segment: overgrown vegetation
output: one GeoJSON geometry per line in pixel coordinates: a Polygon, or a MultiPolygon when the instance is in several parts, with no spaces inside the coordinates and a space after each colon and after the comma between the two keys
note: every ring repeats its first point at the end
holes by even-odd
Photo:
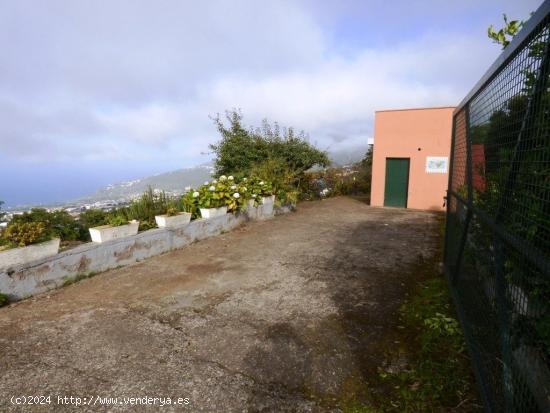
{"type": "Polygon", "coordinates": [[[109,224],[113,226],[113,222],[124,221],[126,223],[131,220],[135,220],[139,221],[139,230],[146,230],[156,227],[155,216],[165,214],[171,204],[169,197],[168,198],[164,192],[155,192],[150,186],[139,198],[131,202],[128,207],[118,209],[114,214],[114,217],[110,219],[109,224]]]}
{"type": "Polygon", "coordinates": [[[277,204],[288,204],[295,205],[299,199],[299,185],[300,179],[304,174],[290,167],[288,163],[279,158],[270,158],[262,162],[253,166],[251,170],[252,180],[251,184],[255,192],[260,196],[269,196],[270,193],[275,194],[277,204]],[[259,185],[260,182],[264,182],[268,185],[259,185]]]}
{"type": "Polygon", "coordinates": [[[271,182],[277,199],[280,203],[296,203],[298,199],[298,191],[299,183],[306,171],[315,165],[327,167],[330,163],[327,153],[318,149],[307,141],[307,137],[304,132],[296,133],[292,127],[282,129],[276,122],[272,125],[265,119],[261,128],[246,128],[242,122],[242,114],[236,110],[226,112],[225,117],[226,123],[218,116],[213,120],[221,136],[220,142],[209,146],[215,154],[214,164],[217,175],[231,175],[237,178],[255,176],[262,180],[271,182]]]}
{"type": "Polygon", "coordinates": [[[9,246],[18,247],[22,247],[48,240],[49,238],[45,231],[45,225],[41,222],[26,222],[22,223],[15,223],[7,227],[5,231],[3,231],[2,236],[9,246]]]}
{"type": "Polygon", "coordinates": [[[403,305],[400,311],[400,316],[407,333],[411,335],[411,339],[416,350],[410,354],[407,367],[400,371],[389,371],[381,369],[379,373],[381,380],[395,389],[395,397],[391,397],[391,404],[395,411],[418,412],[438,411],[445,412],[460,405],[472,408],[471,403],[475,401],[471,399],[473,380],[462,331],[452,309],[445,278],[438,277],[422,282],[411,300],[403,305]]]}
{"type": "Polygon", "coordinates": [[[88,210],[81,212],[78,219],[81,225],[86,228],[91,228],[100,226],[108,224],[109,212],[97,209],[88,209],[88,210]]]}
{"type": "MultiPolygon", "coordinates": [[[[480,121],[472,123],[472,143],[484,151],[475,172],[482,184],[473,186],[473,202],[477,208],[489,214],[504,229],[526,246],[543,255],[550,250],[550,189],[548,177],[550,153],[548,142],[550,93],[548,87],[548,42],[546,30],[534,34],[523,55],[521,62],[513,63],[518,67],[509,89],[499,92],[500,100],[493,98],[499,105],[480,121]]],[[[520,292],[506,297],[514,313],[508,318],[511,352],[528,345],[540,351],[542,363],[550,364],[550,310],[547,304],[550,299],[550,282],[546,273],[536,266],[529,264],[522,253],[508,247],[500,264],[506,282],[506,290],[520,292]],[[529,306],[529,311],[518,311],[519,304],[529,306]]],[[[486,263],[495,262],[495,251],[500,250],[502,243],[489,226],[474,215],[471,235],[466,246],[465,256],[471,257],[480,276],[488,280],[495,280],[494,266],[486,263]]],[[[522,21],[509,21],[504,14],[504,26],[498,31],[489,26],[488,36],[505,49],[523,25],[522,21]]]]}
{"type": "Polygon", "coordinates": [[[80,273],[74,276],[70,277],[65,277],[64,279],[63,286],[65,287],[71,285],[80,281],[84,279],[93,277],[93,276],[97,275],[97,272],[93,271],[92,272],[86,273],[80,273]]]}
{"type": "Polygon", "coordinates": [[[368,380],[372,388],[367,395],[367,401],[363,402],[353,401],[346,404],[344,413],[403,412],[468,412],[481,410],[475,390],[472,371],[465,347],[465,342],[462,331],[453,311],[445,279],[439,276],[420,282],[412,293],[411,299],[403,304],[399,311],[400,321],[400,341],[407,343],[405,353],[401,354],[396,350],[388,349],[388,358],[403,356],[407,360],[401,365],[395,366],[390,363],[379,368],[378,376],[368,380]]]}
{"type": "Polygon", "coordinates": [[[116,227],[124,225],[127,225],[129,222],[125,215],[121,213],[114,213],[109,215],[108,220],[108,225],[113,226],[111,227],[116,227]]]}
{"type": "Polygon", "coordinates": [[[329,168],[330,162],[327,153],[318,149],[309,143],[304,132],[296,134],[292,128],[281,128],[276,122],[272,125],[264,119],[261,128],[247,128],[242,124],[242,113],[235,110],[226,112],[225,123],[219,116],[213,120],[222,138],[217,144],[210,146],[215,155],[215,169],[218,174],[232,175],[239,178],[246,176],[255,176],[262,180],[271,182],[278,202],[284,204],[296,204],[300,199],[308,200],[331,196],[362,193],[369,194],[372,158],[370,151],[362,161],[346,168],[329,168]],[[311,171],[314,166],[317,171],[311,171]]]}
{"type": "Polygon", "coordinates": [[[166,212],[166,214],[169,218],[170,217],[176,216],[181,213],[180,212],[178,208],[173,206],[170,207],[169,206],[166,212]]]}
{"type": "Polygon", "coordinates": [[[331,196],[364,194],[370,197],[371,180],[372,172],[372,149],[369,149],[362,160],[348,167],[330,168],[323,170],[305,173],[299,187],[300,198],[304,200],[313,200],[331,196]]]}
{"type": "Polygon", "coordinates": [[[16,224],[31,223],[42,223],[44,226],[44,235],[50,238],[59,238],[63,241],[68,241],[85,240],[87,236],[87,229],[82,226],[80,222],[75,220],[70,214],[63,210],[53,211],[48,211],[42,208],[33,208],[30,212],[26,212],[20,215],[14,216],[10,222],[9,227],[16,224]]]}
{"type": "MultiPolygon", "coordinates": [[[[405,412],[435,412],[439,413],[456,412],[476,412],[482,410],[479,399],[463,333],[454,310],[446,278],[435,271],[442,253],[439,248],[432,258],[419,260],[410,270],[417,281],[412,287],[407,298],[400,307],[398,325],[389,338],[391,344],[384,351],[386,360],[378,369],[378,373],[373,377],[367,377],[368,383],[360,393],[361,399],[347,400],[344,405],[344,413],[405,412]]],[[[442,243],[445,231],[445,221],[442,215],[439,219],[438,235],[442,243]]]]}

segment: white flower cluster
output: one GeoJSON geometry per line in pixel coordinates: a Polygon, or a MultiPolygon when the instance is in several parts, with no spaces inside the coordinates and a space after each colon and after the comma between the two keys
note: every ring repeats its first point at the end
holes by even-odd
{"type": "Polygon", "coordinates": [[[261,181],[258,183],[261,188],[259,194],[255,185],[257,181],[255,179],[251,180],[253,187],[243,186],[248,180],[246,177],[241,180],[236,179],[232,176],[221,175],[215,179],[206,182],[197,189],[190,187],[185,187],[187,197],[195,199],[191,203],[197,205],[202,205],[202,197],[204,196],[206,201],[215,198],[217,204],[225,204],[233,210],[237,210],[248,205],[246,201],[251,200],[255,204],[265,191],[267,185],[271,185],[266,181],[261,181]]]}

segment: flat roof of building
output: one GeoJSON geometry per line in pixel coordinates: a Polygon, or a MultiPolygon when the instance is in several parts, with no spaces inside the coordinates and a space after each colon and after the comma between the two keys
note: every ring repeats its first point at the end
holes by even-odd
{"type": "Polygon", "coordinates": [[[396,109],[392,109],[376,110],[375,113],[382,112],[405,111],[411,111],[416,110],[414,111],[423,110],[427,110],[448,109],[454,109],[457,107],[455,106],[441,106],[439,107],[432,107],[412,108],[396,109]]]}

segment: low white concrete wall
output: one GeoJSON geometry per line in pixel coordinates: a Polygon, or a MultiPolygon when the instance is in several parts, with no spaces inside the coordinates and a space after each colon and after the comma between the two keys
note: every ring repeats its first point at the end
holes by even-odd
{"type": "MultiPolygon", "coordinates": [[[[273,217],[274,211],[265,209],[260,206],[244,213],[236,214],[228,214],[210,219],[201,219],[193,221],[185,226],[177,228],[162,228],[145,231],[133,236],[113,240],[103,243],[88,243],[52,256],[16,266],[0,268],[0,292],[7,295],[11,301],[18,300],[62,286],[66,281],[76,277],[80,277],[122,266],[175,249],[180,248],[191,243],[232,230],[249,220],[268,219],[273,217]]],[[[274,213],[285,213],[289,211],[281,209],[274,213]]]]}

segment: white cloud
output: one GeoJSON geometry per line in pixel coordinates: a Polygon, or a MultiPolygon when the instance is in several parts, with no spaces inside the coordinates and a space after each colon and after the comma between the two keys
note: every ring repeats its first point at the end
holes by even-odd
{"type": "Polygon", "coordinates": [[[326,60],[312,69],[294,71],[268,76],[262,79],[248,79],[244,77],[229,77],[220,79],[202,92],[195,104],[208,112],[234,107],[242,108],[248,122],[257,123],[265,116],[283,123],[306,129],[321,146],[337,150],[367,140],[371,135],[374,110],[397,108],[449,105],[457,105],[485,68],[479,61],[489,62],[497,53],[489,43],[478,42],[469,36],[450,35],[437,38],[427,37],[412,43],[403,43],[389,50],[364,50],[351,59],[332,58],[326,60]]]}
{"type": "MultiPolygon", "coordinates": [[[[18,158],[46,152],[50,158],[127,159],[204,161],[203,153],[218,136],[208,116],[235,107],[242,108],[247,122],[257,124],[263,117],[309,131],[312,141],[332,150],[351,149],[371,137],[374,111],[378,109],[457,104],[498,53],[498,48],[478,33],[459,32],[423,34],[403,27],[403,37],[383,47],[365,43],[344,55],[334,48],[334,36],[324,23],[330,20],[332,6],[315,13],[317,2],[191,1],[136,2],[128,0],[110,1],[50,1],[43,3],[22,0],[17,2],[3,2],[0,18],[0,152],[18,158]]],[[[354,3],[347,2],[343,10],[354,10],[354,3]]],[[[463,7],[455,3],[453,10],[463,7]]]]}
{"type": "Polygon", "coordinates": [[[124,109],[118,113],[99,114],[98,119],[108,134],[114,137],[122,137],[142,143],[155,144],[163,143],[177,136],[184,127],[181,121],[181,110],[165,105],[153,104],[145,107],[134,109],[124,109]]]}

